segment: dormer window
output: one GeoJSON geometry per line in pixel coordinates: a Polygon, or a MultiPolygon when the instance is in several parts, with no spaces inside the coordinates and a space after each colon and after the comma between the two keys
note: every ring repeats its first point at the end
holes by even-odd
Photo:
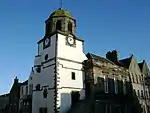
{"type": "Polygon", "coordinates": [[[61,26],[61,22],[62,24],[61,20],[58,20],[56,23],[56,30],[60,30],[61,32],[62,27],[61,26]]]}

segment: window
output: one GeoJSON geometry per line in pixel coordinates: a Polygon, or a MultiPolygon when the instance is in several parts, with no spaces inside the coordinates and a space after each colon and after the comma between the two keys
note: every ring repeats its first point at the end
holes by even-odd
{"type": "Polygon", "coordinates": [[[62,29],[61,24],[61,20],[58,20],[56,23],[56,30],[61,30],[62,29]]]}
{"type": "Polygon", "coordinates": [[[111,113],[111,105],[107,104],[106,104],[105,108],[106,106],[106,112],[104,113],[111,113]]]}
{"type": "Polygon", "coordinates": [[[22,95],[23,93],[23,87],[21,87],[22,95]]]}
{"type": "Polygon", "coordinates": [[[46,34],[47,34],[51,31],[52,25],[52,21],[51,21],[47,24],[46,25],[46,34]]]}
{"type": "Polygon", "coordinates": [[[123,82],[123,91],[125,95],[127,93],[126,84],[126,79],[124,79],[123,82]]]}
{"type": "Polygon", "coordinates": [[[32,94],[33,88],[33,84],[30,84],[29,87],[29,94],[32,94]]]}
{"type": "Polygon", "coordinates": [[[145,94],[146,93],[145,95],[147,99],[148,97],[148,92],[146,90],[145,94]]]}
{"type": "Polygon", "coordinates": [[[26,94],[28,94],[28,86],[26,86],[26,94]]]}
{"type": "Polygon", "coordinates": [[[47,108],[46,107],[44,108],[39,108],[39,113],[47,113],[47,108]]]}
{"type": "Polygon", "coordinates": [[[144,95],[143,94],[143,90],[141,90],[141,97],[142,99],[144,95]]]}
{"type": "Polygon", "coordinates": [[[149,99],[150,97],[149,92],[147,90],[147,95],[149,99]]]}
{"type": "Polygon", "coordinates": [[[139,83],[138,76],[137,74],[136,77],[136,82],[139,83]]]}
{"type": "Polygon", "coordinates": [[[140,76],[139,75],[140,83],[142,83],[142,77],[140,76]]]}
{"type": "Polygon", "coordinates": [[[36,90],[39,91],[40,89],[40,84],[37,84],[36,86],[36,90]]]}
{"type": "Polygon", "coordinates": [[[108,76],[104,76],[104,83],[105,93],[108,93],[108,76]]]}
{"type": "Polygon", "coordinates": [[[72,80],[75,80],[75,72],[72,72],[72,80]]]}
{"type": "Polygon", "coordinates": [[[139,94],[137,94],[140,98],[140,91],[138,89],[137,92],[139,94]]]}
{"type": "Polygon", "coordinates": [[[38,74],[39,73],[41,72],[41,66],[37,66],[36,70],[38,74]]]}
{"type": "Polygon", "coordinates": [[[132,82],[135,83],[134,76],[132,74],[132,82]]]}
{"type": "Polygon", "coordinates": [[[45,88],[43,92],[43,97],[46,98],[47,98],[47,96],[48,92],[46,88],[45,88]]]}
{"type": "Polygon", "coordinates": [[[69,20],[68,26],[68,30],[71,34],[72,32],[72,24],[69,20]]]}
{"type": "Polygon", "coordinates": [[[114,78],[115,89],[115,93],[118,94],[118,79],[116,78],[114,78]]]}
{"type": "Polygon", "coordinates": [[[48,54],[45,55],[45,60],[48,60],[48,54]]]}

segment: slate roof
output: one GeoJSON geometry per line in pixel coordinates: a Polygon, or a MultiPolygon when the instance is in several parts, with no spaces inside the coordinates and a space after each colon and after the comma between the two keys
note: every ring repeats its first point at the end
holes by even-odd
{"type": "Polygon", "coordinates": [[[93,59],[94,59],[106,62],[113,64],[114,64],[114,63],[106,58],[100,56],[92,53],[87,53],[87,55],[85,56],[90,57],[93,59]]]}
{"type": "Polygon", "coordinates": [[[7,103],[8,105],[9,99],[9,92],[8,94],[0,95],[0,109],[3,109],[4,108],[7,103]]]}
{"type": "Polygon", "coordinates": [[[144,62],[140,62],[142,63],[138,63],[140,69],[142,72],[143,68],[144,62]]]}
{"type": "Polygon", "coordinates": [[[113,64],[117,64],[115,65],[126,67],[128,69],[130,65],[132,57],[134,56],[132,55],[131,57],[119,60],[117,62],[113,62],[106,58],[100,56],[92,53],[89,53],[85,56],[90,57],[94,59],[99,60],[113,64]]]}
{"type": "Polygon", "coordinates": [[[131,57],[119,60],[120,63],[128,69],[130,65],[132,57],[131,55],[131,57]]]}
{"type": "Polygon", "coordinates": [[[25,85],[29,84],[28,83],[28,80],[24,81],[23,83],[19,83],[20,86],[25,85]]]}

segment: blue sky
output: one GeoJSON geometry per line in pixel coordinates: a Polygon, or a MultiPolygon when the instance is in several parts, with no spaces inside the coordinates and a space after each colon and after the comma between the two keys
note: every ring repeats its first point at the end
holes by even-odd
{"type": "MultiPolygon", "coordinates": [[[[113,49],[117,49],[119,53],[119,57],[122,58],[129,57],[132,52],[138,61],[142,61],[144,58],[150,64],[150,51],[149,53],[150,43],[150,0],[91,0],[64,0],[64,8],[70,11],[71,13],[77,21],[77,36],[82,37],[85,41],[85,52],[92,52],[104,56],[106,52],[113,49]]],[[[59,0],[1,0],[0,3],[0,50],[1,54],[0,60],[1,64],[0,67],[1,71],[0,80],[0,94],[9,92],[14,79],[17,74],[21,82],[27,79],[30,73],[31,67],[33,66],[34,58],[37,52],[37,41],[41,39],[44,35],[45,25],[45,21],[50,14],[56,9],[58,9],[60,5],[59,0]]]]}

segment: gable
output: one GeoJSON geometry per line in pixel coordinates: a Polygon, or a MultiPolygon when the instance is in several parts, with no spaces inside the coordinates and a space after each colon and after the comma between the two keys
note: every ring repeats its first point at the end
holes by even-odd
{"type": "Polygon", "coordinates": [[[141,71],[137,62],[135,58],[132,56],[131,61],[129,67],[129,71],[132,73],[137,74],[135,75],[140,75],[141,73],[141,71]]]}
{"type": "Polygon", "coordinates": [[[130,58],[127,58],[119,60],[120,64],[128,69],[130,65],[132,57],[128,57],[130,58]]]}
{"type": "Polygon", "coordinates": [[[143,64],[142,73],[147,76],[149,75],[149,69],[147,64],[146,61],[143,61],[143,64]]]}

